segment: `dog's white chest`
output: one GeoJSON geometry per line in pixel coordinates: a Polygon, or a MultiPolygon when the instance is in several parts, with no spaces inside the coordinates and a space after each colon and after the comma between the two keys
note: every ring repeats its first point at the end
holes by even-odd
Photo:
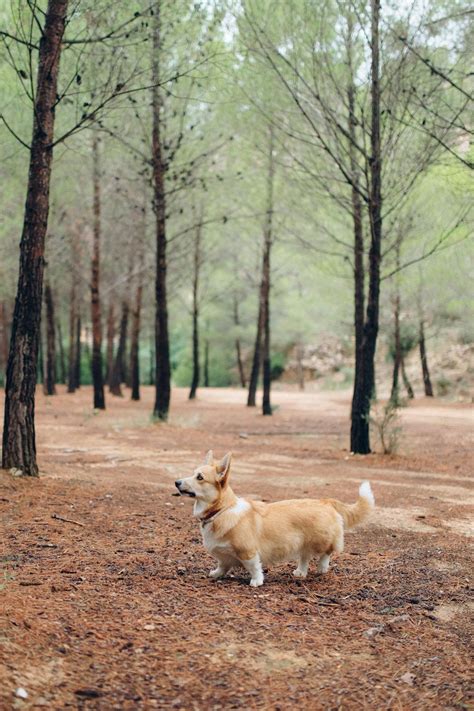
{"type": "Polygon", "coordinates": [[[211,553],[217,549],[225,550],[229,550],[229,545],[221,539],[215,535],[212,529],[212,524],[208,525],[201,526],[201,531],[204,545],[207,551],[211,553]]]}

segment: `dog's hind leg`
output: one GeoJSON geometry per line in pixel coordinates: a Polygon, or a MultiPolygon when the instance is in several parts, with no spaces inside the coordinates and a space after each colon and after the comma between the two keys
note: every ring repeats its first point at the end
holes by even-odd
{"type": "Polygon", "coordinates": [[[329,568],[330,559],[330,555],[326,554],[323,554],[320,559],[318,565],[318,572],[323,574],[327,572],[329,568]]]}
{"type": "Polygon", "coordinates": [[[233,566],[233,562],[226,560],[218,559],[218,563],[217,567],[209,572],[209,577],[215,580],[223,577],[230,571],[233,566]]]}
{"type": "Polygon", "coordinates": [[[293,576],[300,578],[306,578],[308,571],[309,564],[311,559],[311,556],[307,554],[301,554],[300,558],[298,562],[298,566],[293,572],[293,576]]]}

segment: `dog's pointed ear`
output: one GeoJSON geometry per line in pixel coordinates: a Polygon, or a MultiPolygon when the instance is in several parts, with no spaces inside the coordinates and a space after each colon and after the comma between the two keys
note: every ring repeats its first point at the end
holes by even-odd
{"type": "Polygon", "coordinates": [[[208,465],[212,465],[214,461],[213,452],[212,450],[209,450],[206,455],[205,458],[205,464],[208,465]]]}
{"type": "Polygon", "coordinates": [[[226,482],[229,476],[230,470],[230,466],[232,458],[232,453],[228,452],[217,466],[217,477],[219,482],[224,483],[226,482]]]}

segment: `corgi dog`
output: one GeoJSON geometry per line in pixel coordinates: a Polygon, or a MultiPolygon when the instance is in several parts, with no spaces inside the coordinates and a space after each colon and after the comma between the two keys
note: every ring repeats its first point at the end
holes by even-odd
{"type": "Polygon", "coordinates": [[[263,567],[295,560],[298,564],[293,574],[296,578],[306,578],[310,561],[315,557],[318,561],[318,573],[326,573],[329,567],[330,557],[334,552],[342,552],[344,544],[344,529],[352,527],[366,519],[375,503],[369,482],[363,482],[359,489],[359,498],[355,504],[346,504],[334,499],[302,499],[286,500],[268,504],[256,501],[248,501],[235,495],[229,483],[232,454],[228,452],[220,462],[215,462],[212,451],[208,451],[204,464],[196,468],[193,475],[174,482],[180,495],[189,496],[195,499],[194,514],[199,520],[205,549],[217,560],[217,567],[209,572],[209,576],[215,580],[224,577],[233,567],[242,566],[250,573],[250,586],[259,587],[264,583],[263,567]]]}

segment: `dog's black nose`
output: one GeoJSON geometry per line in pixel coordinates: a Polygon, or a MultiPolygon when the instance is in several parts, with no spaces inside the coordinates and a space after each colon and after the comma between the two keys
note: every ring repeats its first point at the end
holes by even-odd
{"type": "Polygon", "coordinates": [[[175,483],[175,485],[178,489],[179,491],[182,482],[180,481],[182,480],[176,480],[175,483]]]}

